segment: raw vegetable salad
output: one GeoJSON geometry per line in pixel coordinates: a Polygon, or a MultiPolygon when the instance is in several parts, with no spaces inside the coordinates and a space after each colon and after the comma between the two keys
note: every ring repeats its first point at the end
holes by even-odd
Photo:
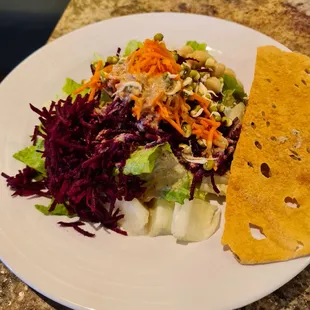
{"type": "Polygon", "coordinates": [[[52,101],[49,107],[38,108],[30,105],[31,110],[38,115],[39,123],[34,129],[32,145],[14,154],[14,158],[26,164],[26,168],[13,177],[2,173],[9,187],[14,191],[13,196],[43,196],[51,199],[49,206],[35,205],[44,215],[61,215],[78,219],[58,222],[63,227],[72,227],[89,238],[95,235],[82,228],[85,222],[101,223],[104,227],[125,235],[150,235],[173,234],[178,240],[195,241],[206,239],[213,234],[219,224],[220,210],[209,203],[209,193],[225,195],[230,166],[241,129],[241,122],[247,99],[242,85],[232,70],[219,63],[208,53],[206,44],[189,40],[180,50],[168,50],[163,40],[163,35],[158,33],[153,38],[140,42],[133,40],[129,42],[122,56],[119,47],[115,56],[110,56],[104,59],[98,55],[91,65],[91,78],[80,83],[67,79],[63,89],[66,97],[57,101],[52,101]]]}

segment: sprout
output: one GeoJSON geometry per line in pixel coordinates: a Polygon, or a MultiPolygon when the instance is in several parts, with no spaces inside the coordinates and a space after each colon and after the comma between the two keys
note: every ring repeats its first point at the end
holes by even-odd
{"type": "Polygon", "coordinates": [[[210,159],[212,160],[207,160],[207,161],[203,166],[204,170],[209,171],[213,169],[215,163],[214,160],[210,159]]]}
{"type": "Polygon", "coordinates": [[[158,33],[154,35],[154,40],[157,41],[162,41],[164,37],[162,33],[158,33]]]}
{"type": "Polygon", "coordinates": [[[192,154],[192,151],[191,146],[181,143],[183,144],[179,144],[179,147],[183,149],[182,153],[187,154],[192,154]]]}
{"type": "Polygon", "coordinates": [[[192,83],[192,78],[191,77],[187,77],[184,81],[183,83],[183,87],[184,87],[192,83]]]}
{"type": "Polygon", "coordinates": [[[201,164],[205,164],[208,160],[207,158],[203,157],[194,157],[194,156],[182,153],[183,158],[187,161],[191,163],[201,164]]]}
{"type": "Polygon", "coordinates": [[[107,62],[110,64],[115,64],[119,61],[119,57],[115,56],[111,56],[107,57],[107,62]]]}
{"type": "Polygon", "coordinates": [[[211,115],[212,116],[214,117],[215,121],[220,122],[222,119],[221,115],[219,114],[221,113],[216,112],[212,112],[211,115]]]}
{"type": "Polygon", "coordinates": [[[207,145],[207,143],[205,139],[198,139],[197,142],[201,147],[206,147],[207,145]]]}
{"type": "Polygon", "coordinates": [[[182,130],[184,131],[185,135],[186,138],[190,137],[192,133],[192,129],[190,124],[186,123],[185,122],[182,126],[182,130]]]}
{"type": "Polygon", "coordinates": [[[167,94],[168,96],[176,94],[177,92],[181,90],[181,83],[182,82],[178,81],[175,83],[175,87],[170,91],[166,92],[166,96],[167,94]]]}
{"type": "Polygon", "coordinates": [[[221,120],[224,126],[229,127],[232,125],[232,120],[229,118],[225,116],[221,118],[221,120]]]}
{"type": "Polygon", "coordinates": [[[218,104],[214,102],[211,102],[208,107],[208,110],[211,112],[217,112],[218,110],[218,104]]]}
{"type": "Polygon", "coordinates": [[[198,81],[200,77],[200,75],[198,71],[196,70],[191,70],[189,75],[194,81],[198,81]]]}
{"type": "Polygon", "coordinates": [[[197,105],[190,113],[191,116],[195,118],[199,116],[203,113],[203,107],[202,109],[200,105],[197,105]]]}

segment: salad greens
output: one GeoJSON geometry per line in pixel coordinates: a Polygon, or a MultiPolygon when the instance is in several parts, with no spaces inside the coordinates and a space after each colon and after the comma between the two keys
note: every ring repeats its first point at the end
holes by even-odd
{"type": "Polygon", "coordinates": [[[173,201],[181,203],[190,196],[190,191],[189,191],[192,178],[192,175],[181,165],[173,154],[169,143],[165,143],[160,145],[157,145],[151,148],[143,148],[138,150],[131,154],[130,158],[126,162],[124,169],[125,174],[139,175],[140,178],[146,182],[146,190],[143,196],[144,201],[149,201],[154,198],[163,198],[168,201],[173,201]]]}
{"type": "Polygon", "coordinates": [[[95,65],[99,62],[97,61],[102,61],[103,63],[105,62],[104,59],[99,53],[95,52],[93,56],[94,60],[92,61],[92,65],[95,65]]]}
{"type": "Polygon", "coordinates": [[[229,107],[235,106],[234,105],[234,104],[236,100],[234,96],[233,95],[235,91],[233,88],[233,90],[231,89],[225,89],[227,90],[223,91],[223,97],[221,102],[224,106],[229,107]]]}
{"type": "Polygon", "coordinates": [[[45,165],[45,161],[42,157],[42,153],[41,153],[44,149],[44,140],[40,139],[39,138],[36,144],[25,148],[17,152],[13,155],[14,158],[20,161],[31,168],[35,169],[35,170],[44,175],[46,175],[45,165]]]}
{"type": "Polygon", "coordinates": [[[49,211],[50,208],[53,202],[53,199],[48,206],[41,205],[37,204],[35,206],[36,209],[45,215],[52,215],[65,216],[72,217],[76,215],[69,215],[68,211],[64,204],[56,204],[55,208],[53,211],[49,211]]]}
{"type": "Polygon", "coordinates": [[[129,41],[124,51],[123,57],[124,56],[128,56],[133,52],[139,48],[143,46],[143,43],[136,40],[132,40],[130,41],[129,41]]]}
{"type": "MultiPolygon", "coordinates": [[[[75,100],[77,95],[72,93],[83,85],[80,83],[78,83],[72,79],[68,78],[66,78],[66,81],[62,89],[64,93],[68,96],[71,96],[73,101],[75,100]]],[[[101,92],[100,101],[100,105],[101,107],[106,103],[111,101],[111,97],[104,91],[101,92]]],[[[90,89],[89,88],[85,88],[87,89],[81,91],[79,94],[83,97],[90,92],[90,89]]]]}
{"type": "Polygon", "coordinates": [[[184,200],[189,198],[190,196],[190,186],[192,182],[193,177],[191,173],[188,172],[184,174],[184,176],[171,186],[171,189],[164,194],[164,198],[168,201],[177,202],[181,204],[184,204],[184,200]]]}
{"type": "Polygon", "coordinates": [[[186,44],[188,46],[190,46],[194,49],[192,50],[196,50],[205,51],[206,50],[207,44],[205,43],[199,43],[196,41],[187,41],[186,44]]]}
{"type": "Polygon", "coordinates": [[[129,159],[127,159],[126,164],[123,171],[126,175],[130,174],[135,175],[139,175],[145,173],[151,173],[155,167],[155,163],[162,151],[166,150],[170,152],[171,152],[170,144],[166,143],[162,145],[157,145],[151,148],[145,149],[146,148],[141,148],[132,153],[129,159]]]}
{"type": "Polygon", "coordinates": [[[241,100],[246,96],[246,94],[242,85],[238,83],[237,79],[231,75],[225,74],[223,76],[224,83],[223,87],[223,91],[224,95],[227,91],[234,91],[229,95],[234,95],[232,96],[236,99],[241,100]]]}
{"type": "MultiPolygon", "coordinates": [[[[69,96],[71,96],[73,101],[75,100],[77,95],[72,93],[83,85],[79,83],[78,83],[72,79],[68,78],[66,78],[66,81],[62,89],[65,94],[69,96]]],[[[89,94],[89,88],[86,89],[80,92],[81,96],[84,97],[88,92],[89,94]]]]}
{"type": "Polygon", "coordinates": [[[218,222],[217,217],[212,231],[208,228],[217,209],[207,204],[207,193],[225,194],[226,184],[219,191],[214,180],[215,175],[224,175],[229,171],[233,153],[240,134],[241,120],[245,106],[242,102],[246,96],[242,84],[227,69],[224,64],[219,63],[207,52],[207,44],[189,40],[179,51],[169,51],[164,43],[162,34],[156,34],[152,40],[147,39],[143,43],[136,40],[129,41],[122,56],[118,47],[115,55],[107,57],[106,61],[96,52],[91,67],[91,79],[78,82],[68,77],[62,89],[68,97],[52,103],[50,107],[40,109],[30,105],[31,109],[39,115],[40,126],[36,126],[31,140],[37,143],[16,153],[12,156],[26,165],[25,169],[14,176],[2,173],[15,195],[49,197],[50,201],[48,205],[35,204],[35,208],[44,215],[77,216],[80,220],[70,223],[58,222],[64,227],[71,227],[88,237],[93,235],[80,228],[85,222],[100,223],[106,228],[122,234],[172,234],[180,240],[198,240],[208,238],[214,231],[218,222]],[[192,231],[199,222],[203,223],[197,233],[192,231]]]}

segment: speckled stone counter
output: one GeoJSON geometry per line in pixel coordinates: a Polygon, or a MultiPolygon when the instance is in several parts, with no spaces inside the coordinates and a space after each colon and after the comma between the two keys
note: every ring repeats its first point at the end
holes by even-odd
{"type": "MultiPolygon", "coordinates": [[[[298,51],[310,56],[310,0],[202,0],[170,0],[164,1],[154,0],[72,0],[68,6],[51,36],[49,42],[64,34],[88,24],[113,17],[137,13],[154,12],[184,12],[202,14],[229,20],[251,27],[275,39],[293,50],[298,51]]],[[[12,309],[33,310],[67,309],[35,292],[22,282],[0,263],[0,310],[12,309]]],[[[260,309],[273,310],[306,310],[310,309],[310,266],[287,284],[272,294],[242,309],[248,310],[260,309]]]]}

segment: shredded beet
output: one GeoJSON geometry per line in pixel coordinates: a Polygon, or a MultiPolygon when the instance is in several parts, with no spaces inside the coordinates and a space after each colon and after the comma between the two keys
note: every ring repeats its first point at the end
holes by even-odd
{"type": "Polygon", "coordinates": [[[87,237],[95,237],[95,234],[93,233],[91,233],[83,229],[78,226],[73,226],[74,229],[78,232],[87,237]]]}
{"type": "Polygon", "coordinates": [[[242,125],[240,119],[236,117],[233,121],[232,126],[231,126],[227,136],[229,138],[236,141],[238,140],[241,132],[242,125]]]}
{"type": "Polygon", "coordinates": [[[210,176],[212,187],[215,193],[218,194],[220,193],[220,191],[216,185],[215,182],[214,178],[214,174],[213,172],[210,176]]]}
{"type": "Polygon", "coordinates": [[[95,72],[95,66],[92,64],[91,63],[90,68],[93,75],[95,72]]]}
{"type": "Polygon", "coordinates": [[[212,69],[208,68],[198,68],[197,71],[200,72],[212,72],[212,69]]]}
{"type": "Polygon", "coordinates": [[[116,52],[116,56],[119,57],[121,52],[121,49],[122,48],[118,47],[116,52]]]}
{"type": "Polygon", "coordinates": [[[83,226],[86,224],[80,221],[71,222],[67,222],[59,221],[58,224],[62,227],[68,227],[79,226],[83,226]]]}
{"type": "Polygon", "coordinates": [[[39,181],[33,180],[40,175],[36,170],[29,167],[27,167],[22,170],[19,170],[18,174],[14,176],[10,176],[4,173],[0,173],[2,177],[6,178],[7,184],[14,192],[13,192],[12,196],[31,196],[35,195],[38,196],[51,197],[47,189],[47,184],[45,179],[39,181]]]}
{"type": "Polygon", "coordinates": [[[233,155],[238,141],[240,136],[242,125],[241,126],[241,121],[236,117],[233,121],[232,126],[224,128],[220,128],[220,130],[227,139],[229,145],[225,150],[215,151],[213,153],[213,157],[216,158],[217,162],[218,170],[217,168],[216,174],[220,175],[224,175],[226,172],[230,170],[231,163],[233,159],[233,155]]]}
{"type": "Polygon", "coordinates": [[[123,217],[114,206],[116,199],[130,200],[141,195],[144,190],[142,181],[137,176],[127,176],[122,173],[122,168],[125,164],[126,160],[139,144],[145,143],[143,138],[137,130],[135,120],[131,114],[131,106],[126,102],[115,100],[99,113],[94,112],[99,105],[98,95],[92,102],[88,103],[88,97],[77,96],[73,105],[70,97],[53,104],[49,111],[45,108],[40,110],[31,105],[31,109],[39,115],[44,133],[36,131],[36,135],[44,135],[44,149],[45,165],[47,172],[47,186],[49,191],[54,198],[50,211],[54,209],[57,203],[66,203],[71,212],[75,213],[84,221],[99,222],[107,228],[116,230],[118,221],[123,217]],[[113,171],[117,166],[120,173],[114,176],[113,171]]]}
{"type": "MultiPolygon", "coordinates": [[[[100,223],[105,227],[121,234],[126,235],[118,226],[118,221],[124,217],[115,206],[115,200],[122,199],[128,201],[141,196],[145,190],[144,184],[139,177],[124,175],[122,171],[129,156],[139,146],[151,147],[168,141],[174,154],[182,165],[194,175],[190,188],[190,199],[193,199],[196,186],[202,181],[203,176],[210,177],[214,191],[220,193],[215,184],[213,172],[203,170],[201,165],[187,162],[182,155],[181,143],[191,144],[194,156],[201,156],[203,149],[194,137],[185,138],[167,123],[161,121],[155,116],[151,114],[143,116],[138,122],[133,116],[132,111],[133,103],[117,98],[112,102],[100,109],[100,91],[98,91],[92,101],[88,102],[88,95],[82,97],[78,95],[73,103],[70,96],[65,100],[53,101],[50,107],[39,109],[30,104],[31,109],[39,116],[40,126],[35,126],[32,140],[35,145],[38,137],[44,138],[44,151],[42,155],[45,159],[45,167],[48,175],[40,180],[36,180],[38,174],[34,169],[27,167],[16,175],[12,177],[2,173],[8,185],[14,191],[13,195],[54,197],[49,211],[53,211],[57,204],[64,204],[70,214],[77,214],[81,220],[71,223],[58,222],[61,227],[72,227],[77,231],[88,237],[95,236],[79,227],[86,222],[100,223]]],[[[240,121],[236,119],[231,127],[221,129],[224,136],[228,138],[229,147],[224,150],[220,149],[213,152],[212,157],[216,159],[218,168],[215,174],[224,175],[230,167],[234,150],[240,134],[241,126],[240,121]]],[[[114,91],[112,86],[106,86],[108,90],[114,91]]]]}
{"type": "MultiPolygon", "coordinates": [[[[48,176],[41,181],[33,180],[37,175],[36,171],[28,167],[13,177],[2,174],[7,180],[7,184],[14,190],[14,195],[29,196],[33,195],[53,197],[53,203],[48,211],[53,211],[57,204],[64,204],[71,214],[77,214],[81,221],[100,223],[105,227],[124,235],[127,233],[119,229],[117,223],[123,216],[115,206],[116,199],[123,199],[130,201],[134,198],[139,198],[145,190],[143,182],[136,176],[123,175],[122,170],[130,154],[139,146],[154,142],[154,136],[147,136],[152,130],[141,131],[136,120],[132,115],[132,104],[118,99],[99,110],[100,93],[89,103],[87,94],[83,99],[79,94],[73,104],[71,97],[52,103],[49,109],[45,108],[39,109],[30,104],[31,109],[39,115],[40,128],[36,125],[32,139],[35,144],[38,137],[44,138],[44,151],[42,155],[45,159],[45,166],[48,176]],[[114,173],[116,168],[118,169],[118,174],[114,173]]],[[[76,223],[68,225],[87,236],[91,236],[76,223]]],[[[160,137],[154,133],[159,142],[160,137]]],[[[145,128],[149,125],[145,123],[145,128]]]]}
{"type": "Polygon", "coordinates": [[[188,57],[184,57],[178,54],[177,54],[178,56],[177,63],[181,65],[182,63],[188,61],[186,60],[191,60],[195,62],[199,62],[200,61],[194,58],[188,57]]]}
{"type": "Polygon", "coordinates": [[[197,185],[197,184],[201,183],[204,173],[204,171],[203,169],[199,169],[194,175],[190,188],[190,196],[189,200],[192,200],[194,197],[195,189],[197,185]]]}
{"type": "Polygon", "coordinates": [[[72,222],[63,222],[61,221],[57,223],[61,226],[59,227],[72,227],[77,231],[85,236],[90,237],[95,237],[95,234],[91,233],[88,232],[81,228],[79,227],[84,225],[86,224],[80,221],[72,222]]]}

